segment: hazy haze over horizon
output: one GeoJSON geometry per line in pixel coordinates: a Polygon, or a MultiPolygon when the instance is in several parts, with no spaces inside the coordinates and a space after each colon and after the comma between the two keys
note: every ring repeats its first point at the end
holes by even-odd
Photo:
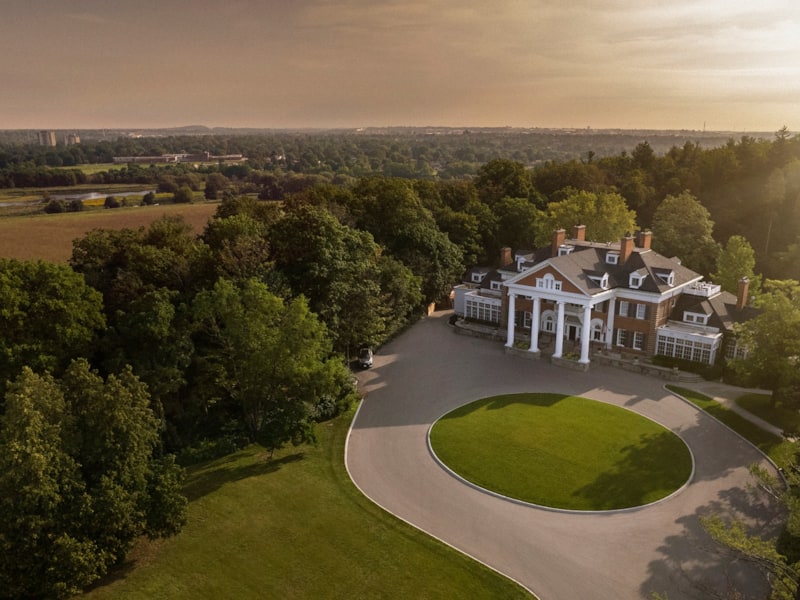
{"type": "Polygon", "coordinates": [[[800,3],[796,0],[675,0],[667,6],[653,0],[574,0],[570,3],[548,0],[478,2],[474,0],[383,1],[349,0],[225,0],[149,0],[121,3],[98,0],[0,0],[0,81],[0,129],[156,128],[195,124],[226,127],[305,128],[378,126],[567,127],[773,131],[785,125],[793,132],[800,130],[800,3]]]}

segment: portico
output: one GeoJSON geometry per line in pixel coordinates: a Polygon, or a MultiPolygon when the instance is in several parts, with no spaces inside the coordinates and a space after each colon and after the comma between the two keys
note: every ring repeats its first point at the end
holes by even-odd
{"type": "Polygon", "coordinates": [[[523,294],[508,285],[507,337],[506,346],[513,347],[515,342],[517,297],[524,298],[531,301],[531,323],[529,352],[539,353],[539,341],[542,328],[542,307],[543,301],[555,306],[555,350],[553,354],[553,358],[562,358],[564,351],[564,340],[566,336],[575,341],[580,340],[580,355],[579,362],[584,364],[589,363],[590,342],[592,338],[591,326],[592,322],[591,315],[594,303],[591,299],[571,297],[559,297],[549,294],[523,294]],[[577,325],[570,324],[577,319],[577,325]],[[569,316],[570,325],[566,324],[569,316]]]}

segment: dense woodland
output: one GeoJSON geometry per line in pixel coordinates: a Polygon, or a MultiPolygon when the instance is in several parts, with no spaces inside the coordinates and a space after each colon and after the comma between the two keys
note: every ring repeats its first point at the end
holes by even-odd
{"type": "MultiPolygon", "coordinates": [[[[0,149],[0,185],[7,187],[93,185],[120,182],[147,184],[175,193],[186,186],[222,203],[200,237],[179,219],[164,218],[141,230],[95,230],[75,242],[69,265],[0,259],[0,501],[1,597],[66,596],[91,583],[124,557],[137,535],[171,535],[180,529],[185,509],[177,464],[206,459],[254,442],[270,449],[313,439],[313,424],[344,411],[357,398],[347,361],[360,344],[380,345],[419,318],[425,305],[444,299],[467,265],[496,262],[499,247],[528,248],[548,243],[553,228],[585,224],[588,239],[607,242],[639,227],[652,229],[654,249],[734,289],[739,276],[751,276],[765,315],[741,334],[771,360],[739,364],[740,377],[775,390],[777,400],[795,408],[800,398],[800,379],[792,362],[800,350],[800,254],[800,139],[783,129],[771,139],[740,138],[708,149],[691,140],[658,154],[647,141],[603,157],[588,149],[569,161],[539,160],[534,153],[497,157],[494,145],[462,156],[460,173],[437,135],[413,142],[373,136],[357,143],[347,136],[295,137],[293,144],[255,137],[126,139],[53,149],[8,144],[0,149]],[[62,166],[109,160],[110,155],[157,154],[176,150],[248,154],[248,163],[229,165],[132,165],[91,175],[62,166]]],[[[783,563],[794,564],[799,557],[790,545],[783,563]]]]}

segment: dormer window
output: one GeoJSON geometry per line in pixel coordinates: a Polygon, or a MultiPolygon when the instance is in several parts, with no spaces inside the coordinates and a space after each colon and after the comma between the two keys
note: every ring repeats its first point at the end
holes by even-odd
{"type": "Polygon", "coordinates": [[[501,281],[491,281],[490,284],[491,290],[494,290],[499,291],[501,288],[501,281]]]}
{"type": "Polygon", "coordinates": [[[634,272],[629,275],[629,287],[633,289],[639,289],[643,283],[645,278],[646,278],[646,274],[638,272],[634,272]]]}
{"type": "Polygon", "coordinates": [[[598,274],[591,274],[587,275],[590,281],[591,281],[603,289],[608,289],[608,284],[609,278],[608,273],[603,273],[602,275],[598,274]]]}
{"type": "Polygon", "coordinates": [[[619,262],[619,254],[615,252],[607,252],[606,257],[606,263],[608,264],[617,265],[619,262]]]}
{"type": "Polygon", "coordinates": [[[701,313],[697,313],[686,311],[685,310],[683,318],[684,322],[689,323],[700,325],[707,325],[708,319],[708,315],[701,313]]]}
{"type": "Polygon", "coordinates": [[[656,272],[657,277],[664,283],[670,286],[674,286],[675,276],[674,271],[671,270],[669,271],[656,272]]]}
{"type": "Polygon", "coordinates": [[[558,255],[561,256],[567,255],[571,253],[572,252],[574,248],[571,246],[569,246],[564,245],[559,247],[558,251],[558,255]]]}
{"type": "Polygon", "coordinates": [[[480,273],[472,273],[471,277],[471,281],[474,283],[480,283],[483,279],[485,275],[486,274],[480,273]]]}

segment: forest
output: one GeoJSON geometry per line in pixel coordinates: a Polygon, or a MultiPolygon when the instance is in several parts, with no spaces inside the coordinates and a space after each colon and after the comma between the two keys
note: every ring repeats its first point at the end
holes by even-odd
{"type": "Polygon", "coordinates": [[[175,193],[186,187],[220,203],[215,216],[198,237],[178,218],[164,218],[138,230],[95,230],[74,242],[69,265],[0,259],[0,498],[0,574],[7,585],[0,596],[68,596],[97,580],[122,559],[138,536],[169,536],[180,529],[186,508],[180,492],[181,467],[257,442],[269,450],[313,439],[314,423],[335,417],[358,399],[348,364],[359,345],[379,346],[419,318],[428,304],[444,301],[468,265],[497,263],[499,247],[530,248],[548,243],[553,228],[586,224],[587,239],[610,241],[636,229],[652,229],[654,250],[680,259],[691,268],[733,285],[741,275],[785,282],[752,286],[774,310],[760,331],[744,332],[754,344],[776,343],[776,335],[757,336],[770,328],[784,332],[785,345],[769,349],[780,360],[741,371],[756,383],[775,381],[775,364],[781,364],[780,395],[791,406],[800,386],[789,359],[800,354],[800,291],[800,209],[800,139],[783,128],[770,139],[739,138],[709,149],[689,140],[658,153],[648,141],[602,156],[587,148],[568,160],[545,159],[516,140],[510,157],[498,136],[463,153],[434,136],[396,140],[390,137],[310,136],[276,140],[252,136],[125,139],[52,149],[10,144],[0,147],[0,187],[67,187],[80,184],[136,183],[175,193]],[[176,150],[247,154],[247,164],[133,165],[85,175],[79,165],[108,161],[112,155],[160,154],[176,150]]]}

